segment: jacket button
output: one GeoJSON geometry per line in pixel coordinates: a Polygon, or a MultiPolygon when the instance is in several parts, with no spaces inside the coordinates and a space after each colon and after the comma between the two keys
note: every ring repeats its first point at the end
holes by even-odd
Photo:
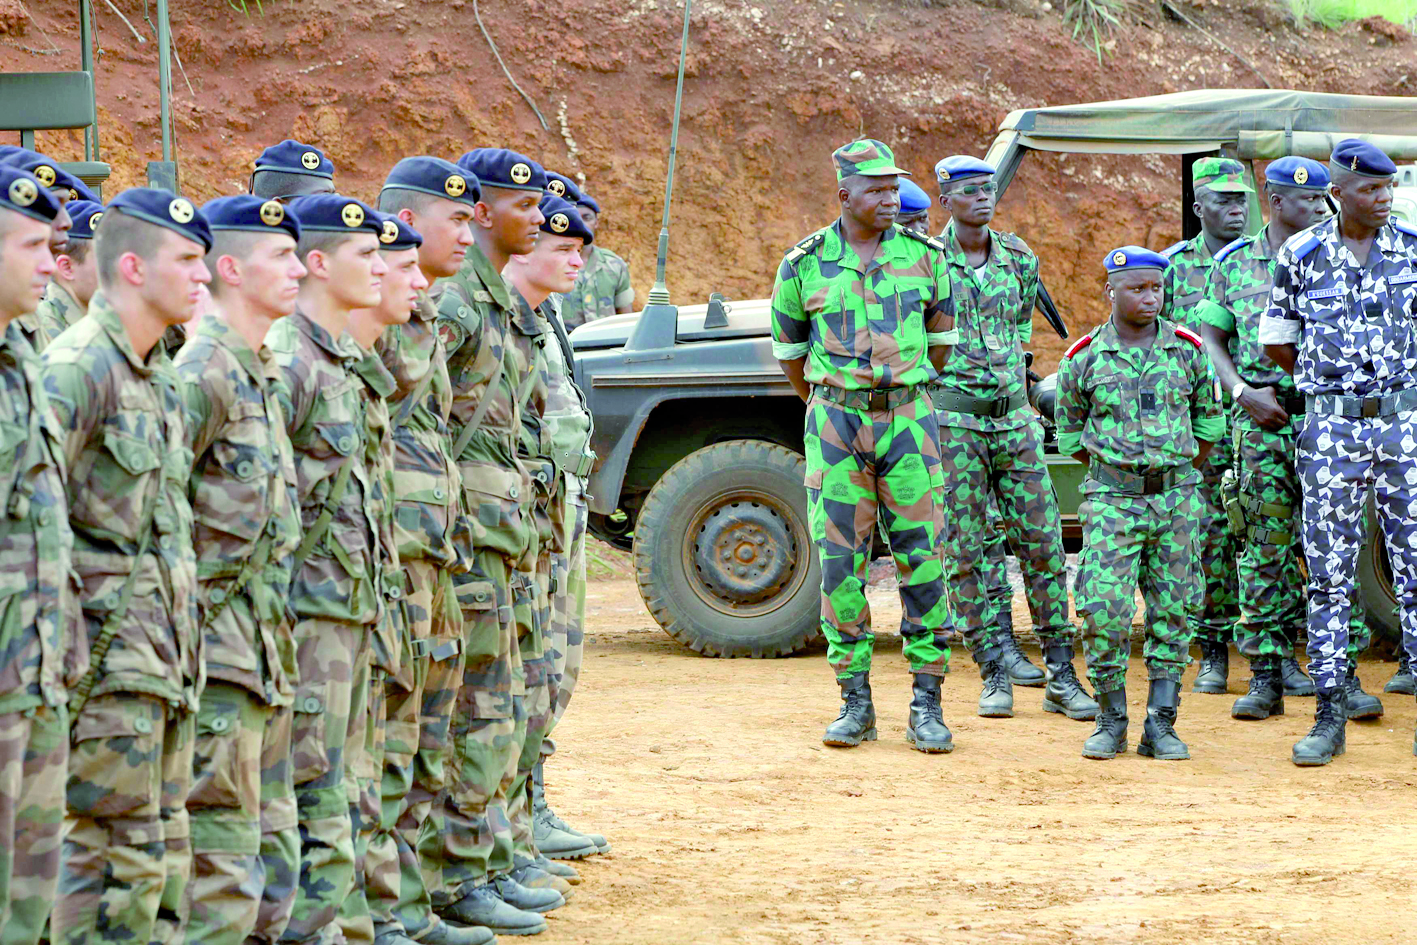
{"type": "Polygon", "coordinates": [[[508,493],[509,497],[515,500],[519,498],[519,488],[515,486],[509,487],[508,493]]]}
{"type": "Polygon", "coordinates": [[[305,698],[303,705],[305,712],[310,713],[315,713],[320,711],[321,707],[321,703],[318,697],[312,697],[305,698]]]}
{"type": "Polygon", "coordinates": [[[253,470],[251,462],[247,461],[241,461],[237,467],[237,473],[240,478],[248,478],[251,474],[253,470]]]}
{"type": "Polygon", "coordinates": [[[399,600],[402,596],[402,590],[397,587],[391,587],[388,591],[388,597],[392,600],[399,600]]]}
{"type": "Polygon", "coordinates": [[[159,539],[159,544],[162,549],[166,550],[170,550],[173,543],[171,535],[164,534],[159,539]]]}
{"type": "Polygon", "coordinates": [[[352,437],[347,436],[343,436],[338,439],[337,446],[342,453],[346,453],[352,449],[354,444],[352,437]]]}
{"type": "Polygon", "coordinates": [[[144,718],[140,718],[134,721],[134,728],[137,733],[142,734],[150,734],[153,730],[153,725],[150,719],[144,718]]]}
{"type": "Polygon", "coordinates": [[[478,602],[482,602],[487,600],[488,596],[486,592],[479,592],[474,595],[474,600],[478,602]]]}
{"type": "Polygon", "coordinates": [[[214,588],[209,595],[209,601],[213,604],[220,604],[224,602],[227,596],[225,591],[220,588],[214,588]]]}
{"type": "Polygon", "coordinates": [[[445,494],[443,490],[439,489],[435,489],[433,493],[435,500],[441,501],[445,499],[445,494]]]}
{"type": "Polygon", "coordinates": [[[211,721],[210,726],[212,731],[218,733],[225,732],[229,726],[229,720],[224,717],[217,717],[211,721]]]}

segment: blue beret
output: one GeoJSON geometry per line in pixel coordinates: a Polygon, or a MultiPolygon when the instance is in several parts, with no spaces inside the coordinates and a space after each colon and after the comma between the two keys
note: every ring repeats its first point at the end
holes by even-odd
{"type": "Polygon", "coordinates": [[[66,171],[52,158],[24,148],[15,148],[0,153],[0,162],[19,168],[32,174],[48,189],[67,189],[69,193],[68,199],[73,200],[79,199],[99,202],[97,195],[80,179],[66,171]]]}
{"type": "Polygon", "coordinates": [[[1171,264],[1165,255],[1138,246],[1128,245],[1119,248],[1109,253],[1104,260],[1104,267],[1109,274],[1123,271],[1148,269],[1165,270],[1171,264]]]}
{"type": "Polygon", "coordinates": [[[332,180],[334,175],[334,165],[320,149],[291,139],[287,139],[266,149],[255,159],[255,170],[260,171],[275,171],[285,173],[317,177],[332,180]]]}
{"type": "Polygon", "coordinates": [[[105,209],[103,205],[96,202],[84,200],[70,201],[65,208],[73,222],[67,239],[93,239],[94,230],[105,209]]]}
{"type": "Polygon", "coordinates": [[[1355,138],[1341,140],[1335,147],[1330,158],[1330,163],[1350,172],[1362,176],[1379,178],[1393,176],[1397,171],[1395,163],[1377,146],[1355,138]]]}
{"type": "Polygon", "coordinates": [[[576,237],[582,239],[585,245],[593,243],[594,235],[582,219],[573,204],[552,194],[548,194],[543,197],[538,206],[544,218],[540,230],[557,236],[576,237]]]}
{"type": "Polygon", "coordinates": [[[600,206],[596,200],[588,194],[582,191],[580,198],[576,201],[577,206],[589,209],[594,213],[598,215],[602,212],[600,206]]]}
{"type": "Polygon", "coordinates": [[[458,166],[472,172],[484,186],[540,192],[546,189],[547,181],[546,172],[538,163],[516,152],[499,148],[479,148],[466,153],[457,160],[458,166]]]}
{"type": "Polygon", "coordinates": [[[899,183],[900,215],[915,214],[929,210],[932,202],[927,193],[911,180],[902,178],[899,183]]]}
{"type": "Polygon", "coordinates": [[[207,251],[212,247],[211,231],[205,216],[188,200],[167,190],[152,188],[131,188],[122,192],[108,204],[107,212],[118,211],[151,224],[166,228],[192,241],[201,243],[207,251]]]}
{"type": "Polygon", "coordinates": [[[571,178],[549,170],[545,172],[548,179],[546,187],[547,192],[564,199],[573,204],[577,203],[581,196],[580,188],[571,178]]]}
{"type": "Polygon", "coordinates": [[[236,195],[216,198],[203,205],[202,211],[213,231],[229,230],[262,233],[284,232],[296,240],[300,240],[301,228],[297,215],[278,201],[249,195],[236,195]]]}
{"type": "Polygon", "coordinates": [[[288,209],[294,212],[303,231],[310,231],[345,233],[367,232],[379,237],[383,232],[383,215],[356,198],[334,193],[296,196],[289,201],[288,209]]]}
{"type": "Polygon", "coordinates": [[[0,208],[16,212],[46,224],[52,224],[59,211],[60,204],[56,196],[31,174],[11,165],[0,165],[0,208]]]}
{"type": "Polygon", "coordinates": [[[421,234],[395,215],[376,211],[381,227],[379,249],[387,251],[399,251],[420,247],[423,241],[421,234]]]}
{"type": "Polygon", "coordinates": [[[443,159],[427,156],[402,158],[392,169],[381,190],[399,189],[419,192],[475,206],[481,195],[480,183],[476,175],[443,159]]]}
{"type": "Polygon", "coordinates": [[[979,159],[966,155],[954,155],[943,159],[935,165],[935,173],[939,183],[950,183],[966,178],[995,175],[996,171],[994,167],[979,159]]]}
{"type": "Polygon", "coordinates": [[[1271,162],[1264,171],[1266,183],[1319,191],[1326,189],[1330,181],[1330,174],[1323,164],[1311,159],[1295,156],[1286,156],[1271,162]]]}

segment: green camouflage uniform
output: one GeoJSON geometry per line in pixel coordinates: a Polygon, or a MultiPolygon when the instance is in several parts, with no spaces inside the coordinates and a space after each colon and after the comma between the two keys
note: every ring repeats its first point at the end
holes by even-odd
{"type": "Polygon", "coordinates": [[[989,588],[998,582],[997,567],[988,565],[987,540],[989,508],[995,506],[1022,571],[1027,599],[1044,646],[1071,643],[1060,513],[1042,453],[1042,426],[1026,400],[1024,344],[1031,340],[1032,313],[1038,286],[1038,260],[1022,240],[1011,233],[992,233],[990,254],[983,269],[975,270],[959,245],[952,221],[942,235],[959,324],[959,341],[931,389],[939,416],[945,501],[954,513],[947,529],[946,546],[952,602],[976,662],[996,660],[1013,626],[1000,620],[999,605],[989,588]]]}
{"type": "Polygon", "coordinates": [[[0,850],[0,944],[31,945],[40,941],[58,889],[69,748],[68,688],[87,670],[87,640],[75,634],[78,603],[71,580],[73,544],[65,486],[64,433],[51,409],[41,375],[41,364],[17,324],[10,324],[0,339],[0,505],[6,515],[0,533],[0,598],[5,602],[0,621],[0,650],[7,655],[0,667],[0,850]]]}
{"type": "MultiPolygon", "coordinates": [[[[822,630],[828,641],[828,659],[839,680],[869,671],[874,638],[864,590],[878,505],[884,509],[884,521],[900,578],[904,650],[911,672],[942,675],[947,664],[952,621],[942,575],[941,543],[944,521],[938,420],[923,386],[936,377],[927,348],[957,342],[950,280],[941,242],[893,226],[882,234],[875,259],[863,263],[848,244],[840,220],[803,241],[786,255],[778,270],[772,301],[773,351],[778,360],[806,359],[805,378],[813,388],[806,412],[804,441],[810,529],[820,557],[822,574],[822,630]]],[[[846,162],[894,160],[885,146],[863,141],[861,149],[836,152],[846,162]]],[[[839,177],[856,171],[838,167],[839,177]]]]}
{"type": "Polygon", "coordinates": [[[568,331],[588,322],[615,315],[618,309],[632,307],[635,301],[635,294],[631,283],[628,265],[623,258],[611,251],[596,245],[584,250],[585,265],[579,274],[572,290],[563,297],[561,313],[568,331]]]}
{"type": "Polygon", "coordinates": [[[45,344],[51,342],[85,315],[85,310],[62,285],[55,281],[50,281],[44,298],[40,303],[33,317],[37,318],[45,344]]]}
{"type": "Polygon", "coordinates": [[[192,789],[187,802],[193,837],[190,939],[206,943],[276,942],[285,928],[294,902],[300,847],[294,790],[289,763],[292,709],[298,678],[295,641],[286,609],[294,552],[301,538],[294,457],[276,391],[280,379],[268,347],[256,352],[221,316],[204,317],[174,363],[184,387],[195,466],[189,491],[194,515],[200,614],[207,679],[198,714],[192,789]]]}
{"type": "MultiPolygon", "coordinates": [[[[1259,320],[1269,306],[1275,258],[1269,247],[1267,226],[1256,236],[1236,240],[1216,254],[1203,299],[1197,308],[1200,319],[1230,334],[1229,349],[1238,375],[1253,388],[1274,387],[1280,403],[1292,419],[1276,432],[1262,428],[1237,402],[1232,408],[1233,437],[1239,477],[1239,495],[1247,526],[1239,541],[1238,579],[1242,620],[1236,631],[1237,649],[1262,669],[1292,654],[1296,640],[1306,627],[1306,607],[1298,515],[1302,491],[1293,460],[1306,406],[1289,373],[1273,363],[1258,340],[1259,320]]],[[[1356,581],[1348,645],[1350,660],[1367,647],[1370,637],[1356,581]]]]}
{"type": "Polygon", "coordinates": [[[49,346],[45,354],[45,386],[63,428],[76,571],[93,664],[78,692],[89,697],[73,720],[63,875],[51,922],[52,941],[66,945],[99,942],[182,942],[185,936],[186,884],[191,871],[190,836],[186,804],[192,771],[195,715],[204,680],[196,604],[197,576],[187,487],[193,465],[179,381],[161,345],[139,359],[117,314],[100,291],[91,302],[88,316],[49,346]]]}
{"type": "Polygon", "coordinates": [[[1069,456],[1084,449],[1091,457],[1081,513],[1085,544],[1074,591],[1078,612],[1084,617],[1089,678],[1099,694],[1123,688],[1127,669],[1136,591],[1140,588],[1145,602],[1147,627],[1143,653],[1151,680],[1181,680],[1192,635],[1186,619],[1193,583],[1197,473],[1191,465],[1200,440],[1215,441],[1224,431],[1218,387],[1198,337],[1159,318],[1156,337],[1148,348],[1122,344],[1111,319],[1072,346],[1059,366],[1056,409],[1059,452],[1069,456]]]}
{"type": "Polygon", "coordinates": [[[374,506],[377,471],[370,468],[364,380],[356,373],[364,354],[346,332],[336,338],[301,311],[276,323],[267,339],[282,377],[281,401],[295,452],[298,497],[304,536],[298,553],[308,553],[293,575],[290,604],[294,614],[299,674],[292,738],[292,773],[300,817],[301,873],[295,906],[282,942],[328,943],[337,940],[336,915],[355,885],[355,864],[350,807],[353,760],[346,755],[352,732],[365,733],[367,694],[358,690],[360,680],[366,680],[371,638],[383,616],[378,513],[374,506]],[[349,471],[344,495],[333,509],[329,500],[346,461],[349,471]],[[331,516],[323,537],[311,545],[312,526],[325,513],[331,516]]]}

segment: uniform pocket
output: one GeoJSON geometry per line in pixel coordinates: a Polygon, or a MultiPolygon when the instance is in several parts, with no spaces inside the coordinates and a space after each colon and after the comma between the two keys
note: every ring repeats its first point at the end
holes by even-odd
{"type": "Polygon", "coordinates": [[[292,775],[294,783],[301,784],[312,781],[329,772],[331,768],[327,746],[327,688],[325,684],[307,684],[298,689],[295,697],[292,733],[292,775]]]}
{"type": "Polygon", "coordinates": [[[253,746],[251,736],[241,727],[241,707],[233,702],[209,707],[204,698],[204,703],[199,711],[193,763],[193,781],[188,803],[189,810],[200,808],[241,808],[253,806],[258,810],[260,789],[259,768],[260,738],[255,738],[253,746]]]}
{"type": "Polygon", "coordinates": [[[164,717],[162,703],[154,698],[123,693],[97,696],[87,702],[73,724],[67,799],[69,813],[94,819],[113,818],[150,822],[146,828],[136,825],[127,828],[141,837],[129,836],[130,841],[151,834],[151,841],[161,841],[158,819],[161,790],[161,754],[164,717]]]}
{"type": "Polygon", "coordinates": [[[503,624],[494,584],[490,581],[475,581],[456,585],[456,597],[464,616],[466,662],[471,665],[481,660],[491,659],[498,655],[503,624]]]}

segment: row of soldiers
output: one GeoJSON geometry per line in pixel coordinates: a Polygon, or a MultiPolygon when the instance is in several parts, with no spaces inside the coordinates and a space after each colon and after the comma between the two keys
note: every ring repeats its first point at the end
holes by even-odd
{"type": "MultiPolygon", "coordinates": [[[[951,219],[938,238],[928,235],[929,196],[908,181],[886,144],[866,138],[834,152],[841,218],[789,250],[778,271],[772,306],[774,352],[807,409],[805,436],[810,525],[822,565],[822,628],[842,693],[842,709],[823,737],[827,745],[851,747],[877,736],[869,679],[872,637],[864,587],[877,511],[901,576],[902,636],[914,687],[905,737],[922,752],[952,751],[938,696],[957,624],[981,672],[980,716],[1012,716],[1014,683],[1045,684],[1044,710],[1097,723],[1083,756],[1108,759],[1127,749],[1126,673],[1136,592],[1146,599],[1147,716],[1138,753],[1166,760],[1190,757],[1174,728],[1192,640],[1203,647],[1196,692],[1225,692],[1230,634],[1253,666],[1249,691],[1231,709],[1237,719],[1282,715],[1284,694],[1318,695],[1315,727],[1293,750],[1295,764],[1325,764],[1342,751],[1346,719],[1381,716],[1381,700],[1362,691],[1353,659],[1368,641],[1353,574],[1362,535],[1358,521],[1368,482],[1376,481],[1410,653],[1417,641],[1405,549],[1417,532],[1417,513],[1402,507],[1406,469],[1385,470],[1390,428],[1407,415],[1397,395],[1366,397],[1370,388],[1398,384],[1417,349],[1407,285],[1416,281],[1413,229],[1389,219],[1393,165],[1380,151],[1353,139],[1340,143],[1329,165],[1291,156],[1269,164],[1265,186],[1271,220],[1256,236],[1245,236],[1250,188],[1239,161],[1205,157],[1191,168],[1202,234],[1161,253],[1126,245],[1104,257],[1110,319],[1067,350],[1055,385],[1058,449],[1088,466],[1080,510],[1085,544],[1073,595],[1083,622],[1093,700],[1076,678],[1058,508],[1043,458],[1041,425],[1028,405],[1026,345],[1038,286],[1038,260],[1018,236],[992,230],[995,168],[964,154],[935,165],[940,203],[951,219]],[[1012,637],[1003,541],[1017,554],[1031,616],[1043,644],[1044,672],[1029,665],[1012,637]],[[1382,420],[1375,442],[1343,448],[1325,432],[1349,416],[1382,420]],[[1292,650],[1306,628],[1312,681],[1299,669],[1292,650]],[[1278,350],[1263,339],[1262,314],[1287,332],[1278,350]],[[1359,235],[1344,255],[1335,247],[1338,222],[1359,235]],[[1290,283],[1275,276],[1289,251],[1290,283]],[[1349,286],[1343,265],[1361,270],[1349,286]],[[1342,209],[1328,219],[1328,198],[1342,209]]],[[[1412,691],[1405,660],[1389,691],[1412,691]]]]}
{"type": "Polygon", "coordinates": [[[479,148],[452,162],[424,155],[395,164],[373,205],[335,191],[333,163],[317,148],[287,139],[257,157],[249,193],[196,205],[168,191],[134,187],[104,205],[50,158],[16,148],[0,155],[1,481],[5,683],[0,689],[1,832],[0,943],[246,942],[482,945],[499,933],[538,934],[580,880],[569,862],[609,850],[604,837],[573,830],[546,805],[542,768],[579,673],[585,598],[586,480],[592,466],[590,410],[571,376],[571,350],[558,307],[582,274],[600,208],[571,181],[508,149],[479,148]]]}

